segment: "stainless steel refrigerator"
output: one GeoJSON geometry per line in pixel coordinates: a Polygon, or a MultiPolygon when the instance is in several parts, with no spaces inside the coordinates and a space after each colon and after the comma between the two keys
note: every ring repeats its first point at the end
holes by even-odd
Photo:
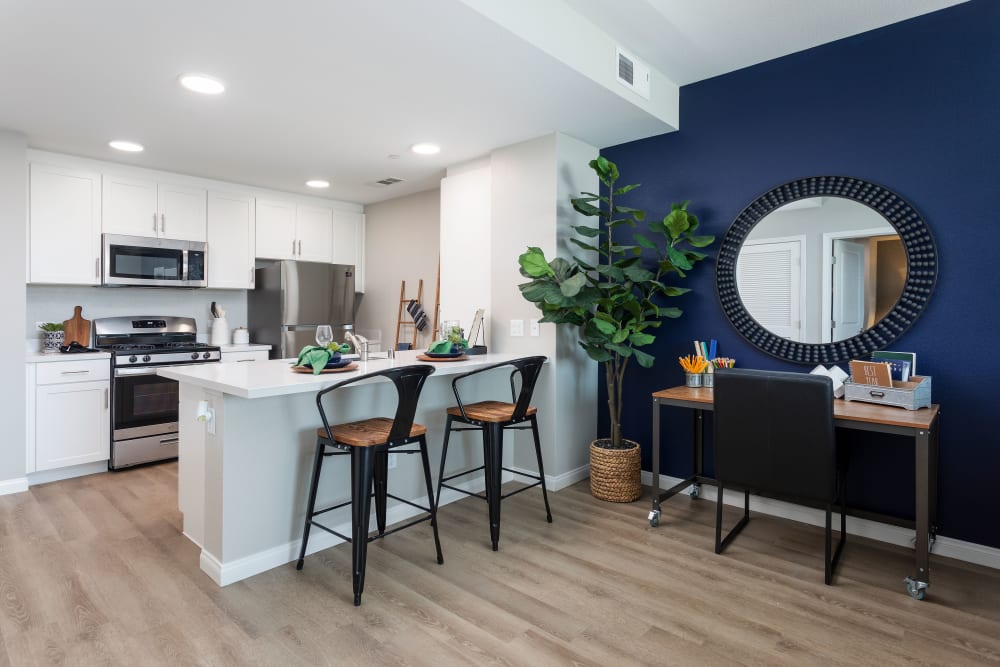
{"type": "Polygon", "coordinates": [[[315,330],[317,325],[328,324],[333,327],[335,340],[343,341],[343,325],[353,325],[355,297],[354,266],[285,260],[276,262],[255,271],[255,289],[248,293],[247,305],[249,333],[253,342],[272,345],[269,358],[295,358],[305,345],[315,345],[315,330]]]}

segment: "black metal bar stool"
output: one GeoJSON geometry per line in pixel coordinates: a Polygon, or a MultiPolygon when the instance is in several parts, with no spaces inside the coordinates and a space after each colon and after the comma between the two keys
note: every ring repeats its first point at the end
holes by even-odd
{"type": "Polygon", "coordinates": [[[360,605],[364,584],[368,541],[372,541],[427,520],[431,520],[438,563],[443,563],[436,518],[436,501],[433,491],[426,438],[426,427],[413,422],[418,399],[426,377],[435,371],[430,365],[411,365],[367,374],[338,383],[318,392],[316,402],[324,428],[317,429],[317,443],[300,555],[296,567],[301,570],[304,563],[310,529],[314,525],[352,544],[352,562],[354,605],[360,605]],[[325,395],[346,385],[383,376],[394,383],[398,399],[394,419],[378,417],[349,423],[330,425],[322,403],[325,395]],[[388,454],[390,450],[405,454],[420,453],[427,489],[429,508],[387,493],[388,454]],[[351,458],[351,500],[317,510],[315,505],[322,464],[326,456],[349,454],[351,458]],[[388,531],[385,530],[387,497],[425,511],[429,514],[388,531]],[[348,505],[352,506],[352,536],[346,536],[316,521],[316,516],[348,505]],[[378,533],[369,537],[370,506],[374,495],[378,533]],[[418,442],[418,449],[399,450],[395,448],[418,442]]]}
{"type": "Polygon", "coordinates": [[[437,495],[435,507],[439,501],[442,487],[484,499],[488,502],[492,550],[498,550],[501,500],[541,484],[547,522],[552,522],[545,481],[535,409],[530,403],[535,384],[546,357],[532,356],[490,365],[455,377],[452,383],[458,406],[448,408],[437,495]],[[458,383],[464,379],[487,371],[507,366],[513,367],[510,377],[511,402],[486,401],[464,404],[458,390],[458,383]],[[481,430],[483,435],[483,465],[444,477],[450,436],[452,431],[481,430]],[[502,466],[504,429],[525,430],[530,428],[533,435],[539,475],[533,475],[502,466]],[[486,485],[485,494],[473,493],[444,482],[484,469],[486,485]],[[501,484],[503,470],[537,481],[504,495],[501,484]],[[453,427],[455,421],[469,426],[453,427]],[[519,378],[520,390],[515,389],[519,378]]]}

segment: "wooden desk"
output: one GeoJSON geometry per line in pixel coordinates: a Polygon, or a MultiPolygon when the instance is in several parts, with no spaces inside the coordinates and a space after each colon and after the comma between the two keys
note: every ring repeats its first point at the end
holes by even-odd
{"type": "MultiPolygon", "coordinates": [[[[905,579],[906,589],[913,598],[923,599],[929,583],[929,554],[936,532],[938,433],[939,404],[913,411],[861,402],[835,399],[834,418],[836,427],[901,435],[913,438],[915,447],[915,521],[911,522],[867,512],[848,510],[849,514],[915,528],[915,572],[905,579]]],[[[703,467],[704,411],[713,411],[713,389],[678,386],[653,393],[653,423],[652,474],[654,493],[649,520],[654,528],[659,523],[660,503],[687,488],[692,487],[692,495],[697,497],[701,483],[717,484],[715,480],[705,475],[703,467]],[[659,493],[660,447],[660,409],[663,405],[692,409],[694,422],[693,455],[693,475],[665,491],[659,493]]]]}

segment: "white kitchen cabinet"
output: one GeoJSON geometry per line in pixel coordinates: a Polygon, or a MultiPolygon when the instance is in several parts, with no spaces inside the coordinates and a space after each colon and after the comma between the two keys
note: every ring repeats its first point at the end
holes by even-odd
{"type": "Polygon", "coordinates": [[[257,198],[256,203],[256,257],[272,259],[297,259],[296,250],[295,223],[296,219],[296,207],[293,203],[261,199],[257,198]]]}
{"type": "Polygon", "coordinates": [[[265,349],[258,350],[236,351],[223,351],[221,357],[221,363],[258,362],[269,361],[269,351],[265,349]]]}
{"type": "Polygon", "coordinates": [[[103,210],[102,230],[106,233],[196,241],[206,241],[206,190],[198,187],[169,184],[159,184],[151,181],[109,174],[103,176],[102,195],[103,210]]]}
{"type": "Polygon", "coordinates": [[[302,260],[329,263],[331,259],[331,244],[333,236],[333,209],[324,207],[300,205],[287,202],[258,199],[256,205],[256,256],[261,258],[302,260]]]}
{"type": "Polygon", "coordinates": [[[41,283],[95,285],[100,284],[101,230],[101,178],[100,173],[31,163],[29,178],[29,248],[28,283],[41,283]]]}
{"type": "Polygon", "coordinates": [[[110,459],[110,362],[106,359],[64,361],[34,364],[34,374],[29,367],[29,383],[33,382],[33,401],[29,401],[29,433],[34,432],[34,457],[30,456],[31,450],[29,445],[28,473],[47,470],[110,459]]]}
{"type": "Polygon", "coordinates": [[[364,231],[365,218],[363,213],[359,212],[338,210],[333,212],[333,229],[332,262],[336,264],[346,264],[355,266],[355,291],[364,292],[364,231]]]}
{"type": "Polygon", "coordinates": [[[207,219],[208,265],[207,284],[208,288],[254,289],[255,235],[255,209],[253,196],[210,191],[207,195],[207,219]]]}

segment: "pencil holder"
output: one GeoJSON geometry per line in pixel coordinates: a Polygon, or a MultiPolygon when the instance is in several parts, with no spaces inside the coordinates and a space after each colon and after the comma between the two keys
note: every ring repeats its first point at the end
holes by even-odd
{"type": "Polygon", "coordinates": [[[704,375],[700,373],[686,373],[686,386],[689,387],[695,387],[695,388],[703,386],[702,380],[704,375]]]}
{"type": "Polygon", "coordinates": [[[701,373],[701,386],[708,388],[714,388],[714,373],[701,373]]]}

